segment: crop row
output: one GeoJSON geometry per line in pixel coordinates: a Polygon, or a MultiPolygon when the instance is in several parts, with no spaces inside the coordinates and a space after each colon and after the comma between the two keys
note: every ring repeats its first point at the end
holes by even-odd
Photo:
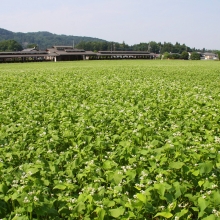
{"type": "Polygon", "coordinates": [[[4,65],[0,73],[0,174],[0,218],[17,220],[34,219],[123,219],[193,219],[216,220],[220,218],[220,134],[220,89],[219,85],[220,75],[219,62],[184,62],[112,61],[48,64],[4,65]]]}

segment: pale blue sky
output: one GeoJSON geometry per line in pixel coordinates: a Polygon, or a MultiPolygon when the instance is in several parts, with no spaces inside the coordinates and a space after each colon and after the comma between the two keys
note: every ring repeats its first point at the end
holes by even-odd
{"type": "Polygon", "coordinates": [[[61,0],[11,0],[9,1],[1,1],[0,10],[0,28],[2,28],[16,32],[27,32],[48,31],[53,33],[80,36],[96,37],[110,41],[120,42],[124,41],[130,45],[152,41],[160,42],[183,43],[191,47],[211,49],[220,49],[220,0],[61,0]]]}

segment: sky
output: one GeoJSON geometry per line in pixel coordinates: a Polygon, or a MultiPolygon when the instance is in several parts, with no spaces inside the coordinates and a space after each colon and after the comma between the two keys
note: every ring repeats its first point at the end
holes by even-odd
{"type": "Polygon", "coordinates": [[[185,43],[189,47],[212,49],[216,49],[220,50],[220,0],[38,0],[34,1],[30,0],[16,0],[2,1],[0,7],[0,27],[14,32],[30,32],[47,31],[55,34],[94,37],[110,41],[122,43],[123,41],[127,44],[132,45],[142,42],[156,41],[157,42],[185,43]]]}

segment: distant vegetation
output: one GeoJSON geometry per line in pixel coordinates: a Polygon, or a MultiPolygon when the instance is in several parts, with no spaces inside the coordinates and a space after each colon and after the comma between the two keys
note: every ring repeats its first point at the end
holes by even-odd
{"type": "MultiPolygon", "coordinates": [[[[160,42],[151,41],[147,43],[142,42],[138,44],[133,45],[129,45],[124,42],[120,43],[116,42],[109,42],[105,40],[97,38],[77,36],[58,35],[47,32],[37,32],[23,33],[19,32],[17,33],[0,28],[0,42],[4,44],[9,40],[12,40],[18,42],[22,48],[28,48],[37,46],[39,50],[44,50],[53,46],[54,45],[73,45],[73,41],[76,48],[97,52],[98,51],[114,50],[119,51],[148,51],[152,53],[163,54],[166,52],[174,54],[178,54],[184,56],[182,53],[185,51],[192,52],[218,52],[216,51],[212,51],[204,49],[206,48],[201,49],[191,48],[184,44],[181,44],[177,42],[174,44],[167,42],[162,43],[160,42]]],[[[1,47],[0,50],[3,51],[8,51],[13,50],[18,47],[1,47]]],[[[178,55],[173,55],[172,59],[176,59],[178,55]]]]}
{"type": "Polygon", "coordinates": [[[187,46],[184,44],[181,45],[180,43],[176,42],[175,46],[171,43],[167,42],[161,43],[162,42],[157,43],[153,41],[152,41],[148,43],[141,43],[130,46],[124,42],[120,43],[110,42],[87,42],[83,41],[76,45],[77,48],[82,48],[86,50],[94,51],[98,51],[103,50],[103,51],[108,50],[112,50],[121,51],[119,50],[125,51],[129,50],[134,51],[148,51],[154,53],[162,53],[167,52],[176,53],[180,53],[180,54],[184,51],[191,51],[196,50],[195,48],[191,48],[187,46]]]}
{"type": "Polygon", "coordinates": [[[37,44],[39,48],[39,49],[44,50],[47,48],[49,48],[54,45],[73,45],[73,40],[75,44],[77,44],[82,41],[91,41],[89,42],[97,41],[101,42],[105,40],[90,37],[74,36],[60,35],[54,34],[47,32],[37,32],[23,33],[19,32],[17,33],[3,29],[0,28],[0,41],[7,40],[14,40],[21,44],[23,48],[27,48],[27,45],[33,44],[37,44]]]}

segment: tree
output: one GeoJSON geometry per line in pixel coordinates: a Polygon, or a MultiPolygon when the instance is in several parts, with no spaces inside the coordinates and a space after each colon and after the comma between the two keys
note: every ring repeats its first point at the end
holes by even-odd
{"type": "Polygon", "coordinates": [[[0,44],[0,51],[21,51],[23,48],[22,47],[19,43],[14,40],[3,40],[5,41],[1,41],[0,44]]]}
{"type": "Polygon", "coordinates": [[[193,60],[200,60],[200,54],[196,52],[192,52],[190,57],[192,61],[193,60]]]}
{"type": "Polygon", "coordinates": [[[169,55],[168,51],[167,53],[166,51],[163,55],[163,59],[168,59],[169,55]]]}
{"type": "Polygon", "coordinates": [[[187,51],[183,51],[181,54],[180,58],[186,60],[190,59],[189,58],[189,55],[187,51]]]}
{"type": "Polygon", "coordinates": [[[220,51],[217,51],[216,53],[218,56],[219,62],[220,60],[220,51]]]}

